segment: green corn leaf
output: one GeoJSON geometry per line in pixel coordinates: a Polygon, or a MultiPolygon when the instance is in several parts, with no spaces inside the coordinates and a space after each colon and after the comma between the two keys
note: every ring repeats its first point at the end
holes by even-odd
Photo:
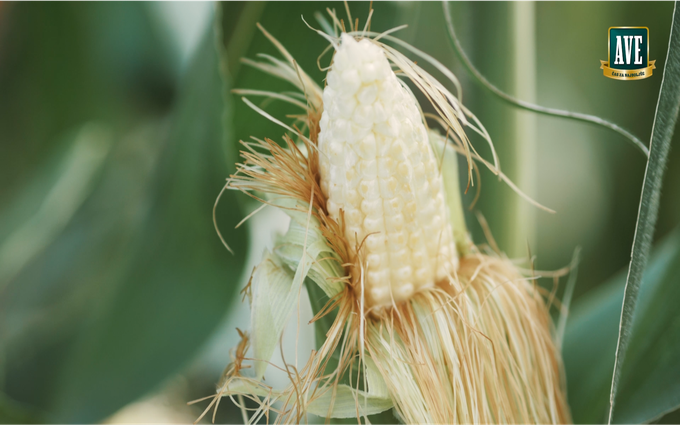
{"type": "MultiPolygon", "coordinates": [[[[663,342],[678,341],[674,336],[674,308],[680,301],[674,278],[678,273],[673,271],[680,262],[680,232],[676,231],[656,247],[645,270],[641,287],[639,309],[635,319],[632,332],[631,353],[628,357],[624,368],[618,400],[630,400],[636,394],[650,397],[642,407],[639,403],[620,405],[615,416],[616,422],[639,423],[648,421],[672,407],[673,403],[664,404],[666,400],[680,397],[678,390],[672,388],[673,379],[680,371],[673,359],[680,356],[680,346],[662,346],[663,342]],[[671,380],[646,380],[649,366],[653,368],[671,380]],[[640,388],[643,381],[654,388],[640,388]],[[644,356],[632,353],[646,350],[644,356]],[[642,413],[645,417],[637,416],[632,412],[642,413]]],[[[575,423],[600,423],[606,418],[614,359],[611,354],[616,348],[620,310],[623,297],[626,276],[623,272],[575,302],[568,318],[563,345],[563,355],[567,376],[569,401],[575,423]]]]}
{"type": "Polygon", "coordinates": [[[94,319],[85,326],[63,368],[53,404],[54,420],[60,422],[97,422],[151,390],[186,365],[220,322],[236,292],[247,250],[245,242],[235,245],[233,241],[248,241],[244,228],[233,230],[242,217],[234,193],[226,193],[222,200],[229,208],[218,208],[217,221],[235,252],[234,256],[226,252],[215,232],[209,212],[224,180],[236,159],[229,155],[225,142],[232,142],[223,121],[231,113],[224,101],[226,80],[223,74],[223,53],[215,42],[221,35],[210,26],[186,74],[171,120],[168,139],[163,147],[143,224],[126,250],[128,256],[112,260],[117,262],[129,257],[128,266],[109,277],[114,281],[110,296],[100,303],[94,319]]]}
{"type": "Polygon", "coordinates": [[[645,174],[628,275],[622,308],[614,370],[610,394],[609,424],[613,418],[617,388],[631,335],[634,314],[643,273],[651,247],[658,213],[663,173],[664,173],[672,136],[680,107],[680,16],[677,12],[677,2],[673,15],[671,32],[667,55],[651,138],[650,153],[645,174]]]}
{"type": "Polygon", "coordinates": [[[61,373],[77,337],[117,288],[118,275],[126,266],[130,244],[141,225],[141,213],[146,210],[149,185],[159,146],[160,127],[154,124],[144,125],[117,141],[107,126],[89,123],[65,136],[72,141],[64,156],[41,166],[41,172],[34,176],[34,180],[8,208],[0,221],[0,243],[6,263],[2,268],[2,294],[0,298],[0,345],[3,349],[3,388],[8,397],[26,406],[31,406],[47,419],[61,385],[61,373]],[[99,149],[110,149],[104,160],[99,149]],[[42,382],[38,388],[30,384],[37,381],[42,382]]]}
{"type": "Polygon", "coordinates": [[[31,176],[40,172],[39,167],[64,141],[58,137],[88,121],[104,122],[112,125],[115,130],[156,117],[168,107],[176,77],[176,61],[167,36],[155,26],[149,5],[141,3],[84,4],[80,5],[65,3],[44,4],[16,3],[2,8],[3,24],[3,47],[0,53],[0,132],[2,139],[0,146],[0,180],[4,181],[0,194],[0,204],[7,202],[11,189],[30,181],[31,176]]]}
{"type": "Polygon", "coordinates": [[[675,244],[661,251],[663,265],[657,271],[659,279],[655,281],[643,281],[630,341],[621,373],[616,399],[616,407],[613,417],[614,423],[643,423],[655,420],[661,416],[680,407],[680,365],[678,361],[680,357],[680,321],[677,311],[677,306],[680,301],[680,287],[676,278],[680,275],[680,234],[675,232],[674,237],[675,244]]]}

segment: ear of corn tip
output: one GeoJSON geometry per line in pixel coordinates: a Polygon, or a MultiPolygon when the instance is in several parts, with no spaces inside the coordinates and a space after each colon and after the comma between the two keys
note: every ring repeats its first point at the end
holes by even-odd
{"type": "Polygon", "coordinates": [[[324,110],[320,123],[319,146],[319,164],[321,187],[328,199],[327,208],[332,218],[339,219],[340,209],[344,210],[345,234],[351,245],[361,247],[359,254],[366,266],[364,280],[368,305],[388,305],[410,298],[415,291],[430,287],[451,273],[457,262],[440,173],[429,143],[425,126],[414,97],[398,80],[382,50],[367,39],[357,40],[343,33],[323,94],[324,110]]]}

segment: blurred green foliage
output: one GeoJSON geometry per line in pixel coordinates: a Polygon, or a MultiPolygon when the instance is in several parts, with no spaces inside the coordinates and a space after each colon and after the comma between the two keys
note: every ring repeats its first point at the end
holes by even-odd
{"type": "MultiPolygon", "coordinates": [[[[193,22],[205,33],[185,68],[158,11],[144,3],[0,3],[0,303],[0,422],[96,422],[180,376],[190,381],[183,402],[210,394],[219,375],[196,378],[188,368],[238,299],[249,241],[245,228],[233,228],[252,206],[248,199],[227,191],[218,208],[218,222],[236,256],[227,253],[214,232],[211,215],[213,203],[236,161],[237,141],[253,136],[280,140],[281,129],[259,116],[228,91],[234,87],[286,91],[291,87],[239,62],[240,58],[277,51],[255,27],[257,21],[282,42],[309,75],[322,85],[324,76],[316,61],[328,42],[307,28],[301,18],[319,28],[313,14],[331,7],[344,17],[344,6],[341,2],[225,3],[218,9],[216,25],[193,22]]],[[[538,211],[534,219],[536,268],[555,269],[568,264],[576,244],[584,248],[564,350],[574,420],[597,423],[605,414],[622,295],[620,271],[628,264],[644,168],[644,158],[615,134],[582,124],[538,117],[537,200],[559,211],[554,216],[538,211]]],[[[642,139],[648,141],[666,53],[672,4],[633,2],[540,2],[535,5],[537,103],[597,115],[626,127],[642,139]],[[659,72],[645,81],[623,82],[603,78],[598,61],[605,58],[608,26],[639,25],[650,27],[651,54],[659,72]]],[[[680,150],[672,149],[661,205],[657,239],[666,237],[646,275],[628,360],[622,378],[617,421],[643,421],[677,404],[677,323],[678,232],[671,233],[680,223],[680,150]],[[649,409],[631,411],[638,404],[649,409]]],[[[448,45],[440,3],[377,2],[371,28],[377,32],[408,23],[398,36],[438,59],[461,79],[464,103],[485,123],[500,152],[512,152],[514,112],[477,86],[462,69],[448,45]]],[[[496,85],[513,94],[512,49],[506,4],[461,2],[451,6],[459,38],[476,66],[496,85]]],[[[482,171],[481,199],[476,208],[484,214],[504,250],[512,243],[502,236],[509,222],[505,201],[516,196],[488,172],[482,171]]],[[[252,99],[278,118],[300,112],[287,104],[252,99]]],[[[226,403],[217,421],[239,422],[241,413],[226,403]]],[[[351,12],[363,27],[369,3],[351,3],[351,12]]],[[[472,213],[467,218],[477,243],[485,241],[472,213]]],[[[477,189],[473,187],[463,199],[469,207],[477,189]]],[[[490,155],[479,139],[472,137],[483,156],[490,155]]],[[[319,62],[325,67],[331,59],[327,53],[319,62]]],[[[230,361],[225,351],[222,367],[230,361]]]]}
{"type": "MultiPolygon", "coordinates": [[[[653,421],[666,412],[673,410],[680,404],[680,366],[677,361],[677,354],[680,350],[680,320],[675,306],[680,298],[680,289],[677,284],[680,262],[680,232],[675,231],[658,245],[645,272],[638,305],[632,330],[632,338],[622,374],[617,400],[614,423],[641,423],[653,421]]],[[[581,299],[571,313],[564,343],[564,356],[569,386],[570,405],[576,423],[600,423],[606,420],[617,339],[626,274],[625,270],[581,299]]]]}
{"type": "MultiPolygon", "coordinates": [[[[246,229],[232,230],[243,217],[233,192],[225,193],[216,218],[228,241],[239,246],[232,257],[217,238],[211,218],[212,207],[227,175],[235,169],[231,135],[224,122],[231,117],[224,54],[210,25],[175,93],[171,85],[169,94],[147,93],[145,102],[118,96],[136,92],[137,79],[150,78],[156,84],[173,71],[171,58],[155,59],[163,51],[160,34],[150,37],[148,6],[125,4],[75,9],[73,4],[55,5],[67,18],[93,25],[98,18],[107,20],[101,40],[72,60],[95,65],[98,57],[121,54],[116,60],[133,66],[119,70],[130,74],[130,80],[122,78],[125,90],[90,66],[85,71],[88,78],[101,79],[102,88],[95,93],[85,88],[82,102],[70,92],[40,92],[57,114],[74,102],[73,122],[96,120],[102,124],[80,124],[60,141],[63,159],[46,158],[46,169],[36,174],[28,185],[30,195],[18,194],[16,207],[11,202],[8,214],[15,219],[3,221],[4,266],[16,264],[16,257],[26,258],[15,273],[0,273],[3,376],[3,386],[8,398],[47,422],[98,422],[149,391],[184,367],[218,325],[238,287],[247,248],[246,229]],[[136,37],[146,42],[151,53],[135,55],[136,37]],[[83,149],[100,151],[98,164],[92,157],[76,160],[83,149]],[[81,180],[88,179],[88,194],[73,194],[81,180]],[[119,48],[107,42],[122,36],[132,37],[119,48]],[[87,97],[93,95],[92,103],[102,102],[101,112],[89,108],[87,97]],[[165,111],[143,108],[146,104],[165,104],[165,111]],[[61,214],[61,218],[50,227],[50,217],[61,214]],[[126,110],[128,102],[144,111],[126,110]],[[22,257],[26,245],[38,245],[22,257]],[[80,167],[91,171],[71,176],[80,167]],[[120,100],[120,112],[111,106],[120,100]],[[147,67],[140,60],[150,60],[147,67]]],[[[44,150],[55,150],[49,143],[68,127],[70,118],[56,117],[57,126],[45,129],[44,150]]],[[[45,82],[50,85],[78,87],[80,74],[66,71],[60,80],[45,82]]],[[[46,10],[32,5],[14,5],[6,12],[41,16],[46,10]]],[[[59,34],[79,28],[65,19],[59,34]]],[[[93,27],[74,38],[88,39],[93,27]]],[[[3,136],[3,149],[13,145],[3,136]]],[[[50,40],[49,30],[40,37],[50,40]]]]}

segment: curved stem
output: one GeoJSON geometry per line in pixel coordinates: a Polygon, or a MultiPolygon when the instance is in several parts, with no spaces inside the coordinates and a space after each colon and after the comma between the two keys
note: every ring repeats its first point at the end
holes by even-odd
{"type": "Polygon", "coordinates": [[[586,114],[545,107],[518,99],[505,93],[488,81],[474,66],[464,51],[456,35],[450,13],[448,3],[444,0],[443,8],[447,26],[447,32],[452,46],[459,58],[467,69],[481,85],[505,102],[522,109],[546,115],[560,117],[594,124],[614,131],[626,138],[649,158],[649,150],[645,144],[631,133],[623,128],[615,124],[598,117],[586,114]]]}

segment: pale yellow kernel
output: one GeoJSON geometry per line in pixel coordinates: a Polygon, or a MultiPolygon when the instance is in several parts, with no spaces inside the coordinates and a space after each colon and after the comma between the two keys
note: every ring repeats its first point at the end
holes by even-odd
{"type": "Polygon", "coordinates": [[[421,182],[414,182],[414,184],[418,189],[415,194],[416,199],[420,205],[429,205],[432,203],[432,199],[430,195],[430,189],[431,185],[429,181],[425,180],[421,182]]]}
{"type": "Polygon", "coordinates": [[[409,240],[409,244],[414,247],[418,246],[423,242],[422,233],[423,233],[421,229],[418,229],[410,234],[409,240]]]}
{"type": "Polygon", "coordinates": [[[429,267],[421,267],[423,268],[416,269],[414,273],[414,279],[419,282],[426,282],[433,278],[432,277],[433,273],[431,272],[430,271],[429,267]]]}
{"type": "Polygon", "coordinates": [[[361,201],[361,197],[357,190],[352,189],[348,189],[346,192],[346,198],[345,198],[348,204],[353,205],[359,205],[361,201]]]}
{"type": "Polygon", "coordinates": [[[343,147],[341,143],[335,142],[330,142],[329,145],[328,154],[331,165],[340,165],[340,166],[344,164],[344,158],[343,147]]]}
{"type": "Polygon", "coordinates": [[[364,230],[368,233],[381,232],[385,231],[384,223],[384,219],[381,217],[376,218],[372,217],[366,217],[364,220],[364,230]]]}
{"type": "Polygon", "coordinates": [[[415,288],[413,284],[409,282],[405,282],[407,283],[403,283],[396,291],[395,298],[401,299],[399,300],[408,299],[414,292],[415,288]]]}
{"type": "Polygon", "coordinates": [[[396,251],[392,251],[390,254],[390,261],[393,266],[396,267],[407,265],[410,261],[412,255],[411,251],[407,248],[403,248],[396,251]]]}
{"type": "Polygon", "coordinates": [[[352,208],[348,208],[345,212],[345,218],[348,225],[353,227],[362,225],[363,215],[358,209],[352,208]]]}
{"type": "Polygon", "coordinates": [[[397,191],[398,183],[394,177],[390,177],[386,179],[379,179],[380,190],[380,194],[382,198],[391,198],[395,196],[397,191]]]}
{"type": "Polygon", "coordinates": [[[356,146],[356,153],[363,159],[371,159],[375,158],[376,152],[376,141],[375,136],[370,132],[366,137],[362,138],[356,146]]]}
{"type": "Polygon", "coordinates": [[[373,125],[373,107],[370,105],[359,105],[354,111],[352,118],[353,122],[360,126],[365,127],[369,127],[373,125]]]}
{"type": "Polygon", "coordinates": [[[441,262],[447,262],[451,254],[449,246],[445,244],[442,244],[439,249],[438,260],[441,262]]]}
{"type": "Polygon", "coordinates": [[[352,131],[350,123],[347,119],[337,118],[332,125],[335,143],[352,139],[352,131]]]}
{"type": "Polygon", "coordinates": [[[378,79],[380,75],[380,68],[377,62],[368,62],[363,64],[360,68],[359,72],[361,79],[363,83],[370,83],[378,79]]]}
{"type": "Polygon", "coordinates": [[[340,77],[336,71],[332,69],[327,73],[326,80],[329,86],[333,87],[337,87],[340,83],[340,77]]]}
{"type": "Polygon", "coordinates": [[[319,172],[327,176],[330,172],[330,162],[328,158],[324,156],[320,156],[319,165],[319,172]]]}
{"type": "Polygon", "coordinates": [[[369,84],[362,87],[357,94],[357,100],[362,104],[366,105],[370,105],[374,103],[377,97],[378,93],[378,86],[375,84],[369,84]]]}
{"type": "Polygon", "coordinates": [[[329,170],[328,174],[330,177],[329,181],[336,182],[342,182],[343,180],[344,167],[341,165],[339,165],[334,164],[330,166],[330,172],[329,170]]]}
{"type": "Polygon", "coordinates": [[[366,159],[359,162],[359,167],[361,175],[364,177],[377,178],[377,161],[374,159],[366,159]]]}
{"type": "Polygon", "coordinates": [[[384,286],[380,287],[371,287],[370,292],[371,297],[376,304],[387,304],[390,300],[390,290],[388,286],[384,286]]]}
{"type": "Polygon", "coordinates": [[[390,249],[399,249],[405,246],[407,242],[407,237],[404,231],[392,233],[387,236],[388,242],[390,249]]]}
{"type": "Polygon", "coordinates": [[[339,72],[343,71],[349,67],[349,63],[350,61],[347,54],[347,51],[341,49],[337,51],[333,57],[333,69],[339,72]]]}
{"type": "Polygon", "coordinates": [[[385,217],[386,230],[391,231],[399,231],[403,230],[404,224],[404,218],[402,214],[397,213],[393,215],[385,217]]]}
{"type": "Polygon", "coordinates": [[[443,224],[443,221],[441,216],[437,214],[434,214],[432,218],[430,223],[430,227],[434,229],[434,230],[441,229],[443,224]]]}
{"type": "Polygon", "coordinates": [[[377,271],[368,271],[366,274],[367,281],[374,286],[384,286],[385,282],[389,282],[389,270],[382,269],[377,271]]]}
{"type": "Polygon", "coordinates": [[[406,178],[410,178],[410,174],[409,164],[405,161],[403,161],[398,164],[397,169],[397,174],[401,177],[406,178]]]}
{"type": "Polygon", "coordinates": [[[329,199],[327,202],[327,209],[330,215],[335,217],[339,216],[339,205],[329,199]]]}
{"type": "Polygon", "coordinates": [[[427,258],[425,254],[420,251],[416,251],[412,253],[412,263],[417,269],[421,269],[427,265],[427,258]]]}
{"type": "MultiPolygon", "coordinates": [[[[397,136],[399,131],[399,128],[392,125],[393,123],[390,117],[387,121],[379,122],[374,125],[374,130],[378,133],[389,138],[393,138],[397,136]]],[[[386,108],[385,105],[382,106],[386,108]]],[[[389,113],[388,116],[389,117],[389,113]]]]}
{"type": "Polygon", "coordinates": [[[339,101],[339,99],[333,102],[333,107],[332,112],[336,112],[339,117],[346,119],[349,119],[353,117],[354,111],[357,105],[357,101],[352,97],[339,101]]]}
{"type": "Polygon", "coordinates": [[[360,182],[358,189],[361,195],[365,198],[374,199],[379,197],[379,185],[377,180],[373,179],[365,179],[360,182]]]}
{"type": "Polygon", "coordinates": [[[364,199],[361,203],[361,209],[363,213],[367,216],[372,217],[384,217],[384,212],[381,198],[377,198],[375,199],[364,199]]]}
{"type": "Polygon", "coordinates": [[[428,202],[423,206],[422,206],[418,213],[419,218],[426,224],[430,222],[431,218],[435,215],[435,211],[434,206],[432,203],[428,202]]]}
{"type": "Polygon", "coordinates": [[[402,199],[399,195],[391,199],[383,201],[383,207],[386,214],[394,214],[399,213],[402,211],[404,204],[402,199]]]}
{"type": "Polygon", "coordinates": [[[338,94],[343,97],[348,97],[354,94],[361,86],[361,80],[358,72],[355,68],[351,68],[344,71],[339,75],[341,80],[340,85],[343,89],[341,93],[338,94]]]}
{"type": "Polygon", "coordinates": [[[410,121],[406,120],[402,123],[402,125],[400,129],[400,133],[401,137],[405,140],[413,140],[414,136],[414,126],[410,121]]]}
{"type": "Polygon", "coordinates": [[[344,204],[344,187],[340,185],[332,184],[330,185],[329,194],[329,198],[334,199],[340,204],[342,201],[344,204]]]}
{"type": "Polygon", "coordinates": [[[349,143],[353,143],[373,134],[371,125],[365,126],[359,125],[353,122],[350,127],[351,129],[351,138],[347,140],[349,143]]]}
{"type": "Polygon", "coordinates": [[[383,253],[372,253],[367,256],[367,263],[369,270],[378,270],[387,265],[387,255],[383,253]]]}
{"type": "Polygon", "coordinates": [[[398,139],[396,140],[395,140],[391,147],[390,146],[389,153],[390,157],[396,161],[401,161],[405,159],[405,150],[404,146],[403,141],[402,141],[398,139]]]}
{"type": "Polygon", "coordinates": [[[417,208],[416,204],[414,201],[411,201],[407,202],[403,209],[405,216],[405,219],[407,214],[409,218],[416,214],[417,208]]]}
{"type": "Polygon", "coordinates": [[[398,82],[394,81],[390,78],[381,85],[381,89],[379,93],[380,99],[389,102],[393,101],[395,97],[395,93],[399,90],[398,82]]]}
{"type": "Polygon", "coordinates": [[[387,119],[387,114],[384,107],[382,102],[380,101],[376,101],[373,105],[374,113],[373,117],[374,121],[374,123],[378,123],[385,122],[387,119]]]}
{"type": "Polygon", "coordinates": [[[378,176],[382,178],[387,178],[392,176],[396,171],[396,163],[392,158],[388,157],[378,158],[378,176]]]}
{"type": "Polygon", "coordinates": [[[417,185],[418,184],[423,184],[421,183],[427,180],[426,174],[425,167],[422,163],[417,163],[417,164],[413,166],[413,173],[412,175],[417,185]]]}
{"type": "Polygon", "coordinates": [[[441,280],[447,277],[448,275],[448,270],[449,268],[447,264],[446,264],[441,263],[437,268],[436,274],[436,278],[437,280],[441,280]]]}
{"type": "Polygon", "coordinates": [[[385,245],[385,236],[380,233],[375,234],[367,235],[365,243],[366,247],[371,251],[375,250],[384,249],[385,245]]]}

